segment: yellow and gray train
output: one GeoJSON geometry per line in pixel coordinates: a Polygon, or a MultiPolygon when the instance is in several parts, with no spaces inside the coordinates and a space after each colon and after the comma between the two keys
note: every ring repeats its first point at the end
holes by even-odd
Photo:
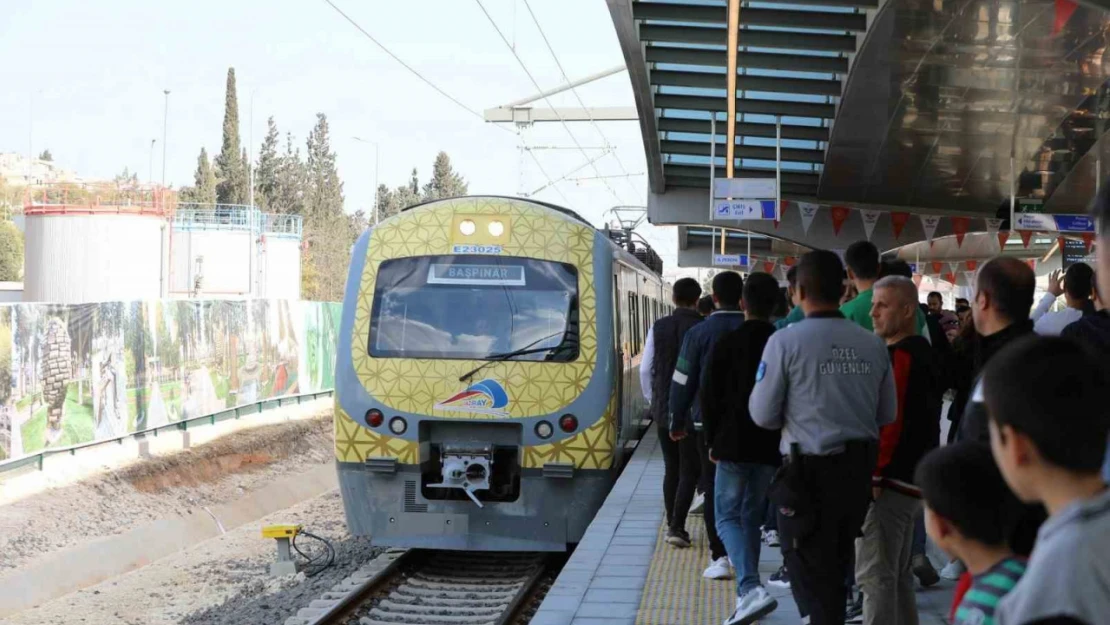
{"type": "Polygon", "coordinates": [[[637,375],[643,341],[653,321],[670,310],[657,256],[647,248],[615,243],[610,232],[596,229],[570,210],[530,200],[498,197],[465,197],[428,202],[408,209],[364,233],[355,245],[346,286],[337,357],[335,439],[339,479],[349,530],[380,545],[466,550],[561,551],[578,542],[609,491],[623,463],[625,444],[639,435],[645,410],[637,375]]]}

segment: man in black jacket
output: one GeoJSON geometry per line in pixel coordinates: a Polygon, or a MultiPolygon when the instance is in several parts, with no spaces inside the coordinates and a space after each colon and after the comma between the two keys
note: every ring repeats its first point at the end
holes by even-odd
{"type": "Polygon", "coordinates": [[[879,455],[872,481],[873,499],[863,527],[863,536],[856,544],[856,577],[864,596],[863,610],[864,622],[873,625],[918,625],[913,573],[911,569],[914,521],[921,508],[921,491],[913,482],[916,465],[925,454],[939,444],[941,394],[936,357],[928,341],[917,333],[915,321],[918,293],[912,280],[899,276],[889,276],[875,284],[871,314],[876,334],[886,341],[894,374],[897,400],[897,420],[880,428],[879,455]]]}
{"type": "MultiPolygon", "coordinates": [[[[972,302],[972,310],[978,339],[973,356],[972,382],[967,386],[971,391],[959,423],[958,440],[972,440],[984,443],[990,443],[988,419],[981,382],[981,373],[989,361],[1004,347],[1034,332],[1034,323],[1029,317],[1034,298],[1035,273],[1024,261],[1011,257],[1000,256],[989,261],[979,269],[976,284],[976,293],[972,302]]],[[[1019,555],[1027,556],[1031,553],[1040,527],[1047,515],[1040,503],[1025,506],[1011,533],[1010,548],[1019,555]]]]}
{"type": "Polygon", "coordinates": [[[745,318],[744,323],[718,340],[712,349],[699,391],[704,436],[709,443],[710,458],[716,463],[715,506],[717,531],[736,569],[737,598],[735,611],[724,625],[742,625],[750,623],[774,610],[778,602],[762,587],[758,570],[761,541],[760,527],[766,508],[767,491],[781,458],[779,450],[780,431],[760,428],[750,418],[748,402],[764,347],[775,329],[769,320],[778,295],[778,282],[767,273],[752,273],[744,284],[742,301],[745,318]]]}
{"type": "Polygon", "coordinates": [[[668,416],[671,382],[680,349],[687,331],[703,319],[695,308],[702,290],[697,281],[690,278],[682,278],[675,282],[671,298],[676,308],[675,312],[656,321],[647,337],[640,372],[641,389],[645,398],[650,404],[650,414],[657,427],[665,466],[663,490],[668,532],[665,542],[680,548],[690,547],[690,540],[685,528],[686,520],[700,475],[700,461],[696,441],[692,438],[674,441],[669,436],[669,420],[668,416]]]}
{"type": "Polygon", "coordinates": [[[973,358],[973,369],[969,380],[960,381],[973,391],[960,419],[958,439],[989,442],[986,411],[980,393],[976,387],[980,372],[994,354],[1014,340],[1033,332],[1033,322],[1029,317],[1033,303],[1035,287],[1035,273],[1024,261],[1011,257],[1001,256],[988,261],[979,271],[976,283],[976,293],[972,303],[973,318],[979,338],[973,358]]]}

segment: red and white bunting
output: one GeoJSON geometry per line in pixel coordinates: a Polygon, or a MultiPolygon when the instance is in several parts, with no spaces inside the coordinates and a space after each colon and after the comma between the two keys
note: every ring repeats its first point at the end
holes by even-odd
{"type": "Polygon", "coordinates": [[[970,218],[966,217],[952,217],[951,220],[952,224],[952,228],[956,238],[958,247],[961,247],[965,236],[968,231],[969,227],[970,218]]]}
{"type": "Polygon", "coordinates": [[[1094,233],[1084,233],[1081,235],[1085,245],[1086,254],[1090,254],[1095,237],[1094,233]]]}
{"type": "Polygon", "coordinates": [[[1029,267],[1035,271],[1037,267],[1037,259],[1033,258],[1032,259],[1028,259],[1025,261],[1029,267]]]}
{"type": "Polygon", "coordinates": [[[973,272],[977,269],[978,265],[978,260],[967,260],[965,263],[966,271],[973,272]]]}
{"type": "Polygon", "coordinates": [[[915,286],[920,287],[923,278],[922,274],[918,273],[919,274],[914,274],[912,275],[912,279],[915,285],[915,286]]]}
{"type": "Polygon", "coordinates": [[[786,256],[784,259],[784,265],[789,268],[794,266],[798,261],[797,257],[791,256],[786,256]]]}
{"type": "Polygon", "coordinates": [[[904,228],[910,217],[910,213],[898,211],[890,211],[891,225],[895,239],[899,239],[904,228]]]}
{"type": "Polygon", "coordinates": [[[969,287],[973,287],[975,282],[976,272],[974,271],[964,271],[963,274],[966,280],[969,287]]]}
{"type": "Polygon", "coordinates": [[[932,273],[935,274],[941,274],[943,267],[943,263],[940,261],[934,261],[931,263],[932,273]]]}
{"type": "Polygon", "coordinates": [[[949,282],[955,287],[957,281],[956,274],[952,272],[947,272],[943,277],[943,279],[949,282]]]}
{"type": "Polygon", "coordinates": [[[881,214],[881,211],[875,210],[868,210],[860,209],[859,212],[862,218],[864,226],[866,239],[870,241],[876,224],[881,214]]]}
{"type": "Polygon", "coordinates": [[[949,265],[950,272],[954,274],[958,273],[961,271],[959,262],[950,262],[949,265]]]}
{"type": "Polygon", "coordinates": [[[933,239],[940,220],[940,216],[922,215],[920,217],[925,235],[927,240],[931,246],[933,243],[933,239]]]}
{"type": "Polygon", "coordinates": [[[1033,231],[1025,230],[1018,230],[1019,234],[1021,238],[1024,248],[1028,248],[1030,244],[1033,235],[1033,231]]]}
{"type": "Polygon", "coordinates": [[[988,233],[997,236],[999,239],[1000,248],[1004,247],[1006,239],[1008,239],[1009,234],[1007,232],[1004,239],[1000,232],[1001,224],[1003,223],[1003,219],[997,218],[985,218],[988,233]]]}
{"type": "Polygon", "coordinates": [[[849,216],[851,211],[847,206],[832,206],[830,209],[830,213],[833,225],[834,235],[838,236],[842,227],[842,226],[849,216]]]}
{"type": "Polygon", "coordinates": [[[808,234],[808,230],[812,223],[819,208],[818,204],[802,202],[796,202],[799,208],[804,234],[808,234]]]}

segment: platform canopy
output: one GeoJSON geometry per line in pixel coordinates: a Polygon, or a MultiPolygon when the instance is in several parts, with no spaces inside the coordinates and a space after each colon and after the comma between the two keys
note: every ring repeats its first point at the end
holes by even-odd
{"type": "Polygon", "coordinates": [[[758,232],[809,246],[836,249],[867,236],[885,251],[927,239],[988,230],[988,219],[1009,218],[1012,188],[1016,210],[1082,214],[1099,183],[1110,171],[1110,152],[1105,135],[1110,117],[1110,12],[1110,0],[1074,4],[1068,0],[780,0],[772,2],[717,0],[607,0],[628,68],[639,116],[649,173],[649,220],[656,224],[725,226],[758,232]],[[710,219],[710,152],[716,178],[725,178],[729,135],[733,138],[733,177],[774,178],[779,169],[782,210],[780,221],[726,221],[710,219]],[[820,207],[801,220],[799,203],[820,207]],[[780,160],[776,161],[776,121],[781,125],[780,160]],[[731,4],[736,6],[735,32],[729,25],[731,4]],[[731,71],[735,71],[735,92],[729,93],[731,71]],[[715,119],[715,144],[711,147],[711,119],[715,119]],[[891,213],[909,214],[895,225],[891,213]],[[735,117],[729,128],[730,96],[735,117]]]}

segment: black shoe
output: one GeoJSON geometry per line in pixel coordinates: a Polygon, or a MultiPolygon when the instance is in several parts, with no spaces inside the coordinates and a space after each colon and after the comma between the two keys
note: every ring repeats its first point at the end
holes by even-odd
{"type": "Polygon", "coordinates": [[[787,569],[785,565],[782,565],[778,570],[769,577],[768,584],[775,587],[789,589],[791,586],[787,569]]]}
{"type": "Polygon", "coordinates": [[[846,611],[845,622],[848,624],[863,623],[863,596],[861,592],[854,602],[849,605],[846,611]]]}
{"type": "Polygon", "coordinates": [[[940,576],[926,556],[923,554],[918,554],[913,557],[912,562],[912,571],[915,576],[923,587],[927,588],[939,583],[940,576]]]}
{"type": "Polygon", "coordinates": [[[691,543],[689,535],[685,530],[668,530],[665,540],[666,543],[675,547],[682,548],[686,548],[690,547],[691,543]]]}

